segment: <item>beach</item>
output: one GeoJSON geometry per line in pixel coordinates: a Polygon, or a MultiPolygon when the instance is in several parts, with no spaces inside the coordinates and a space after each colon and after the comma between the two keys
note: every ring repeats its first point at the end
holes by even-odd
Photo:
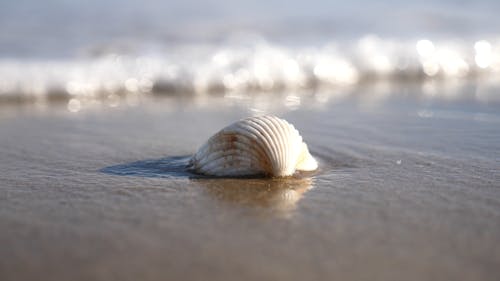
{"type": "Polygon", "coordinates": [[[152,280],[337,280],[352,281],[499,280],[500,270],[500,64],[499,1],[487,0],[393,1],[389,0],[313,1],[193,1],[153,0],[47,1],[0,1],[0,281],[37,280],[152,280]],[[242,118],[272,114],[293,124],[319,164],[318,170],[285,178],[218,178],[194,174],[186,168],[191,156],[216,132],[242,118]]]}
{"type": "Polygon", "coordinates": [[[2,105],[0,119],[0,244],[0,278],[4,280],[256,280],[496,280],[500,273],[500,116],[495,104],[476,101],[427,99],[417,90],[403,86],[374,96],[372,86],[347,90],[306,92],[299,95],[267,93],[183,96],[144,96],[132,103],[125,99],[100,101],[76,111],[69,103],[2,105]],[[200,177],[183,170],[182,165],[208,137],[223,127],[241,118],[261,114],[275,114],[294,124],[321,165],[315,174],[283,179],[223,179],[200,177]]]}

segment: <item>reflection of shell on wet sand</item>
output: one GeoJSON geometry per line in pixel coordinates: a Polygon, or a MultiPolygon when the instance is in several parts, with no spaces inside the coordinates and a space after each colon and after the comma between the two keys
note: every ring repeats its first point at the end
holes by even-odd
{"type": "Polygon", "coordinates": [[[316,161],[310,154],[307,146],[297,130],[285,120],[272,116],[260,116],[247,118],[236,122],[224,128],[209,139],[197,152],[191,159],[189,165],[192,170],[198,173],[215,176],[241,176],[264,175],[274,177],[283,177],[292,175],[297,171],[315,171],[318,166],[316,161]]]}
{"type": "Polygon", "coordinates": [[[290,211],[294,209],[298,201],[302,198],[304,193],[313,188],[313,180],[310,178],[288,178],[282,179],[277,179],[199,179],[194,181],[205,187],[209,194],[215,198],[221,201],[245,206],[261,208],[272,210],[290,211]]]}

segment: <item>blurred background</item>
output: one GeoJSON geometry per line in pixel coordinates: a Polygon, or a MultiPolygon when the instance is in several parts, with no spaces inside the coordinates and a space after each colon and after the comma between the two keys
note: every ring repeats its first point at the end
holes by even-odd
{"type": "Polygon", "coordinates": [[[45,103],[56,100],[68,102],[68,110],[75,111],[102,100],[120,101],[124,96],[132,105],[145,94],[198,95],[214,93],[232,96],[257,92],[308,92],[320,88],[335,89],[363,85],[367,83],[418,84],[425,96],[465,99],[489,104],[497,103],[500,98],[494,92],[499,83],[500,61],[500,20],[496,14],[500,9],[500,2],[492,0],[467,1],[457,0],[431,1],[373,1],[363,0],[347,1],[231,1],[221,0],[199,1],[123,1],[113,0],[93,1],[49,0],[45,1],[27,0],[12,1],[2,0],[0,4],[0,102],[45,103]]]}

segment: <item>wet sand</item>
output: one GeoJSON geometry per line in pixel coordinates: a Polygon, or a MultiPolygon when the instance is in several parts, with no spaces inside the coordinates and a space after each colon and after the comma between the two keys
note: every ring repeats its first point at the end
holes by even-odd
{"type": "Polygon", "coordinates": [[[270,98],[266,93],[252,98],[209,96],[186,99],[175,98],[147,99],[126,107],[124,102],[84,108],[76,113],[68,112],[65,105],[27,106],[11,105],[0,108],[0,280],[9,280],[497,280],[500,272],[500,116],[494,107],[468,102],[439,102],[408,98],[384,100],[385,94],[368,96],[362,93],[346,100],[335,95],[270,98]],[[321,170],[313,175],[288,179],[213,179],[190,176],[171,161],[191,155],[208,136],[233,121],[257,113],[274,113],[294,123],[321,163],[321,170]]]}

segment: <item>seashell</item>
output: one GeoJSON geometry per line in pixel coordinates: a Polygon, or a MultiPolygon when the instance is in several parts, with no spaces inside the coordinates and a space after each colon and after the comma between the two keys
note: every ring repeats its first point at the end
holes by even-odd
{"type": "Polygon", "coordinates": [[[263,175],[273,177],[284,177],[293,175],[297,171],[315,171],[319,165],[309,152],[298,131],[289,122],[274,116],[259,116],[240,120],[224,128],[210,138],[191,158],[189,164],[190,169],[197,173],[214,176],[228,176],[232,177],[243,176],[263,175]]]}

